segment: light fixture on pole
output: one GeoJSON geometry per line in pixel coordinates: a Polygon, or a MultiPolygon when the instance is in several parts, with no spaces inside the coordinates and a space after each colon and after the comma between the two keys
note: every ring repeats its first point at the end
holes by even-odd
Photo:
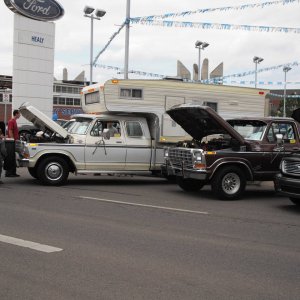
{"type": "Polygon", "coordinates": [[[196,46],[194,47],[199,49],[198,60],[198,81],[201,81],[201,50],[204,50],[207,46],[208,48],[209,44],[205,42],[197,41],[196,41],[195,45],[196,46]]]}
{"type": "Polygon", "coordinates": [[[100,9],[96,9],[96,11],[93,7],[87,6],[85,6],[83,12],[84,10],[84,16],[90,18],[91,20],[91,29],[90,48],[90,86],[93,82],[93,20],[95,19],[100,20],[106,13],[106,11],[100,9]]]}
{"type": "Polygon", "coordinates": [[[292,68],[287,66],[286,65],[283,69],[285,75],[284,78],[284,101],[283,105],[284,103],[283,110],[283,117],[286,117],[286,85],[287,79],[286,81],[287,72],[291,70],[292,68]]]}
{"type": "Polygon", "coordinates": [[[255,63],[255,89],[257,86],[257,65],[263,61],[265,59],[256,56],[253,58],[253,62],[255,63]]]}

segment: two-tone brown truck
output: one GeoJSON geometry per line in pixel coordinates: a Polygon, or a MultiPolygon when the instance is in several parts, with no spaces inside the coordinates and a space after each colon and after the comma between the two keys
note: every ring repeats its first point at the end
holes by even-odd
{"type": "Polygon", "coordinates": [[[213,192],[217,198],[225,200],[238,199],[243,195],[247,182],[256,181],[273,181],[279,170],[279,165],[282,157],[300,150],[299,131],[299,123],[291,118],[276,118],[272,117],[254,118],[249,117],[225,120],[209,107],[198,105],[183,104],[172,108],[167,112],[185,131],[193,137],[193,141],[182,141],[175,147],[170,147],[165,150],[166,168],[169,175],[176,175],[178,184],[184,191],[199,191],[205,184],[210,184],[213,192]]]}

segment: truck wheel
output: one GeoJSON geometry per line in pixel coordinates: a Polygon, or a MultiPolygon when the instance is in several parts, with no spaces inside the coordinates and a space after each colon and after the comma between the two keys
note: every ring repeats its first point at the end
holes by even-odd
{"type": "Polygon", "coordinates": [[[67,180],[69,173],[69,168],[67,163],[63,158],[57,157],[49,157],[43,160],[42,160],[37,169],[37,176],[40,181],[44,184],[47,185],[57,186],[65,184],[67,180]]]}
{"type": "Polygon", "coordinates": [[[240,168],[232,166],[234,167],[225,167],[220,169],[214,177],[211,184],[212,190],[215,195],[218,199],[225,200],[234,200],[240,198],[244,192],[246,184],[246,180],[245,176],[240,168]]]}
{"type": "Polygon", "coordinates": [[[177,177],[177,183],[184,191],[191,192],[199,191],[204,185],[204,182],[199,180],[188,178],[189,179],[185,179],[181,177],[177,177]]]}
{"type": "Polygon", "coordinates": [[[300,199],[296,198],[290,197],[290,199],[294,204],[299,205],[300,205],[300,199]]]}
{"type": "Polygon", "coordinates": [[[28,171],[31,176],[36,179],[37,179],[37,172],[36,168],[29,168],[28,166],[28,171]]]}

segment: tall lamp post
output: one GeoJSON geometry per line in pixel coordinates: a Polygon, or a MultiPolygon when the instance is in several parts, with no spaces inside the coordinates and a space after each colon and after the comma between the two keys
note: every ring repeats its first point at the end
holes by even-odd
{"type": "Polygon", "coordinates": [[[257,68],[258,64],[262,62],[264,59],[256,56],[253,58],[253,62],[255,63],[255,89],[257,86],[257,68]]]}
{"type": "Polygon", "coordinates": [[[208,48],[209,44],[205,42],[197,41],[196,41],[195,45],[196,46],[194,47],[199,49],[198,60],[198,81],[201,81],[201,50],[204,50],[207,46],[208,48]]]}
{"type": "Polygon", "coordinates": [[[291,70],[293,68],[285,66],[283,69],[285,75],[284,78],[284,101],[283,105],[284,103],[283,112],[283,117],[286,117],[286,87],[287,79],[286,81],[287,73],[287,72],[291,70]]]}
{"type": "Polygon", "coordinates": [[[106,14],[106,11],[100,9],[96,9],[96,11],[93,7],[87,6],[85,6],[84,9],[84,16],[90,18],[91,20],[91,29],[90,48],[90,86],[93,82],[93,23],[94,19],[99,20],[106,14]]]}

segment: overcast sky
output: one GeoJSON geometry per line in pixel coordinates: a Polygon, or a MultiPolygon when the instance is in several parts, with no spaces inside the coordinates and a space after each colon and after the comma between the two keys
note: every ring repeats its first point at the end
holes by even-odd
{"type": "MultiPolygon", "coordinates": [[[[257,32],[253,31],[164,27],[133,24],[130,31],[129,69],[166,75],[176,75],[178,59],[192,72],[192,65],[198,62],[198,51],[195,47],[195,41],[200,40],[210,44],[202,53],[202,59],[209,58],[209,71],[213,70],[219,63],[224,62],[224,75],[234,74],[254,70],[255,66],[252,60],[255,55],[265,59],[259,66],[259,69],[294,62],[300,62],[300,34],[294,33],[257,32]]],[[[62,68],[68,68],[69,79],[74,79],[83,69],[89,81],[90,19],[83,16],[83,7],[87,5],[106,10],[106,15],[99,21],[94,21],[94,57],[103,48],[113,34],[125,20],[126,6],[126,0],[59,0],[65,11],[65,15],[56,22],[55,75],[56,79],[62,79],[62,68]]],[[[252,8],[241,10],[195,14],[184,17],[170,18],[170,20],[200,22],[271,26],[300,28],[300,2],[284,5],[271,5],[264,8],[252,8]]],[[[131,17],[158,15],[175,12],[192,11],[203,8],[221,7],[255,3],[261,3],[273,0],[184,0],[131,0],[131,17]]],[[[1,28],[0,35],[1,75],[12,75],[13,19],[13,14],[1,0],[0,9],[1,13],[0,24],[1,28]]],[[[100,64],[124,68],[125,27],[99,59],[100,64]]],[[[123,78],[124,74],[118,75],[116,71],[99,68],[94,68],[94,81],[103,82],[108,79],[114,78],[123,78]]],[[[258,73],[258,81],[284,81],[284,73],[281,69],[258,73]]],[[[299,72],[300,66],[295,66],[287,75],[288,81],[300,82],[299,72]]],[[[254,80],[254,75],[232,80],[254,80]]],[[[129,78],[143,78],[143,77],[129,74],[129,78]]],[[[273,85],[268,87],[274,89],[283,87],[273,85]]],[[[300,88],[300,84],[287,87],[300,88]]]]}

